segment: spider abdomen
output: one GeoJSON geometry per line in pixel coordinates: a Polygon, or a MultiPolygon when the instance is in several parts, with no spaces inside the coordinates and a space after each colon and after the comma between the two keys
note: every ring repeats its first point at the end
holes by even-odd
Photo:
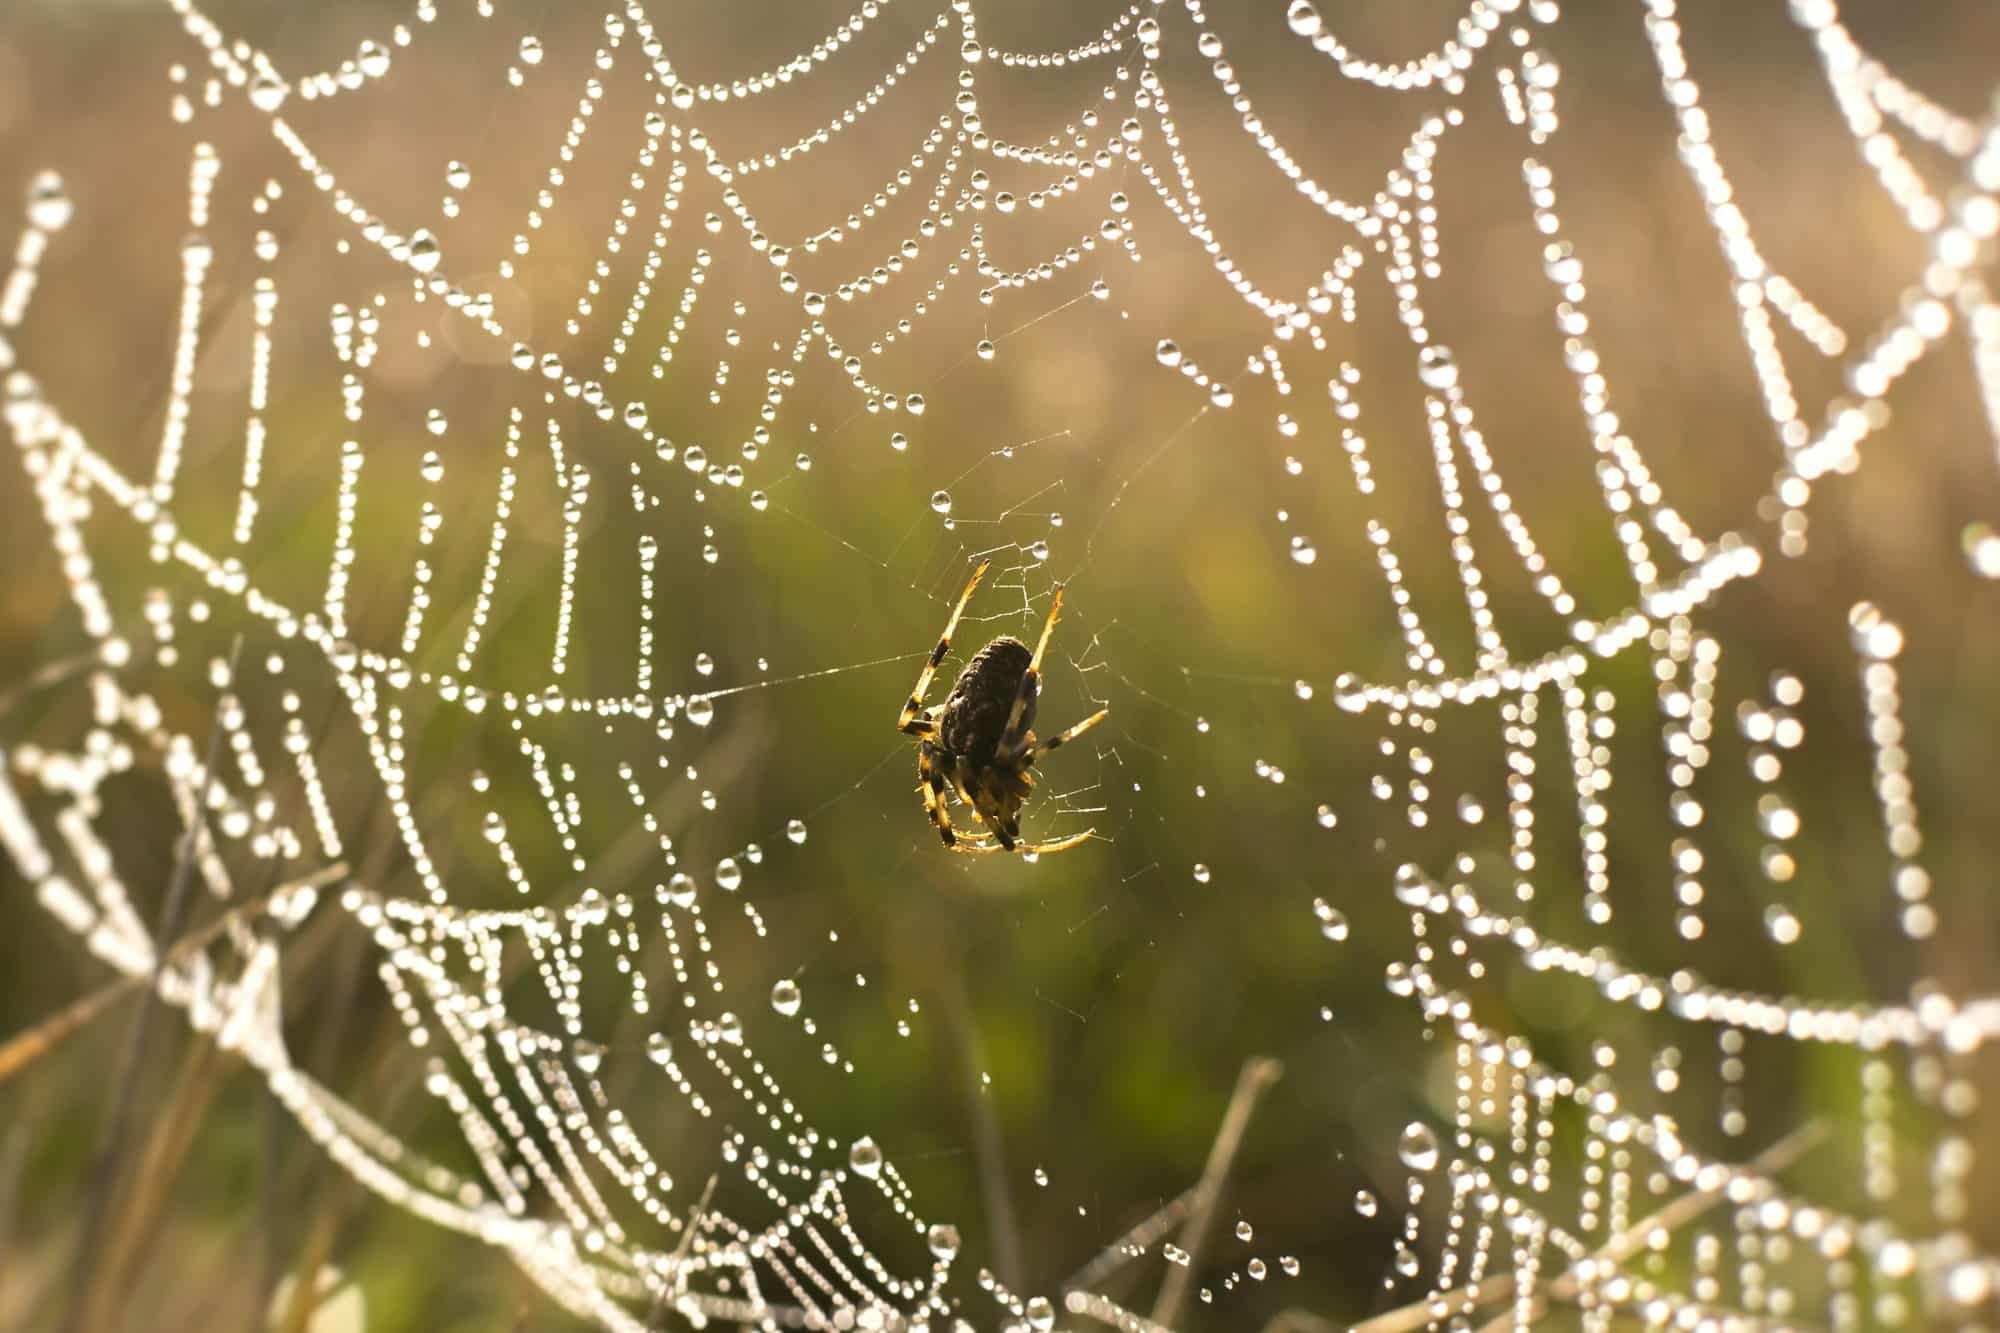
{"type": "MultiPolygon", "coordinates": [[[[971,658],[955,682],[940,719],[940,740],[945,748],[976,765],[990,764],[1007,725],[1008,717],[1032,657],[1029,647],[1013,637],[995,638],[971,658]]],[[[1037,699],[1031,694],[1026,702],[1020,728],[1022,735],[1032,728],[1037,699]]]]}

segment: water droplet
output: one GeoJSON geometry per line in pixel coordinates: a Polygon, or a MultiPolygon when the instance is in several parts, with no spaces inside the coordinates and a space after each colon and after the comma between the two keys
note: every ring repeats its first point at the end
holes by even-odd
{"type": "Polygon", "coordinates": [[[470,170],[463,162],[454,160],[448,164],[446,172],[446,184],[454,190],[463,190],[470,186],[472,178],[470,170]]]}
{"type": "Polygon", "coordinates": [[[388,50],[375,41],[370,40],[361,42],[357,52],[357,63],[362,72],[370,78],[379,78],[386,74],[390,67],[390,55],[388,50]]]}
{"type": "Polygon", "coordinates": [[[533,66],[541,63],[544,53],[542,42],[537,36],[531,34],[521,37],[519,45],[519,57],[524,64],[533,66]]]}
{"type": "Polygon", "coordinates": [[[676,109],[686,110],[692,107],[696,99],[696,94],[693,88],[685,84],[677,84],[671,92],[671,103],[676,109]]]}
{"type": "Polygon", "coordinates": [[[672,1061],[672,1042],[667,1033],[657,1031],[649,1034],[646,1043],[647,1056],[656,1065],[664,1067],[672,1061]]]}
{"type": "Polygon", "coordinates": [[[426,450],[420,462],[420,474],[425,481],[433,483],[440,481],[444,475],[444,466],[441,458],[435,450],[426,450]]]}
{"type": "Polygon", "coordinates": [[[726,891],[733,891],[739,888],[744,878],[739,864],[733,857],[724,857],[717,864],[715,872],[717,885],[726,891]]]}
{"type": "Polygon", "coordinates": [[[1368,1189],[1361,1189],[1356,1191],[1354,1198],[1354,1209],[1359,1216],[1372,1218],[1377,1214],[1379,1205],[1375,1196],[1368,1189]]]}
{"type": "Polygon", "coordinates": [[[1037,1166],[1032,1173],[1033,1182],[1039,1187],[1046,1187],[1049,1183],[1049,1176],[1044,1168],[1037,1166]]]}
{"type": "Polygon", "coordinates": [[[595,1076],[601,1067],[604,1055],[603,1046],[581,1038],[571,1043],[571,1058],[578,1070],[587,1076],[595,1076]]]}
{"type": "Polygon", "coordinates": [[[1962,548],[1970,566],[1977,575],[1990,579],[2000,579],[2000,533],[1990,523],[1976,522],[1966,526],[1961,535],[1962,548]]]}
{"type": "Polygon", "coordinates": [[[289,92],[288,86],[280,79],[268,71],[258,73],[249,86],[249,98],[255,108],[267,114],[275,113],[281,108],[289,92]]]}
{"type": "Polygon", "coordinates": [[[623,411],[623,421],[627,427],[637,430],[643,430],[649,421],[646,403],[635,401],[627,404],[623,411]]]}
{"type": "Polygon", "coordinates": [[[668,899],[673,905],[683,908],[691,907],[695,901],[697,886],[693,878],[685,872],[677,872],[670,878],[667,888],[668,899]]]}
{"type": "Polygon", "coordinates": [[[802,820],[793,819],[787,823],[786,835],[789,841],[796,845],[805,843],[809,834],[806,824],[802,820]]]}
{"type": "Polygon", "coordinates": [[[70,194],[56,172],[39,172],[28,188],[28,222],[47,232],[60,232],[70,221],[70,215],[77,211],[70,203],[70,194]]]}
{"type": "Polygon", "coordinates": [[[1246,1243],[1252,1241],[1254,1233],[1252,1225],[1246,1220],[1239,1219],[1235,1225],[1234,1232],[1237,1239],[1246,1243]]]}
{"type": "Polygon", "coordinates": [[[772,1008],[781,1016],[790,1017],[796,1015],[801,1007],[802,999],[800,988],[794,980],[782,979],[773,985],[770,996],[772,1008]]]}
{"type": "Polygon", "coordinates": [[[1175,341],[1168,339],[1158,340],[1155,351],[1157,361],[1164,366],[1176,366],[1180,364],[1183,354],[1175,341]]]}
{"type": "Polygon", "coordinates": [[[694,726],[705,727],[712,723],[715,713],[714,701],[706,696],[695,696],[688,699],[685,708],[685,716],[694,726]]]}
{"type": "Polygon", "coordinates": [[[523,343],[515,343],[511,349],[510,362],[515,369],[523,371],[531,370],[535,363],[535,357],[531,348],[523,343]]]}
{"type": "Polygon", "coordinates": [[[1049,1333],[1055,1322],[1055,1313],[1051,1302],[1045,1297],[1036,1296],[1027,1301],[1025,1310],[1029,1326],[1037,1333],[1049,1333]]]}
{"type": "Polygon", "coordinates": [[[1315,916],[1320,923],[1321,932],[1324,938],[1336,942],[1346,941],[1349,934],[1349,926],[1344,914],[1323,898],[1314,898],[1313,909],[1315,916]]]}
{"type": "Polygon", "coordinates": [[[872,1138],[864,1136],[851,1144],[848,1156],[850,1169],[863,1178],[874,1179],[880,1175],[883,1162],[882,1152],[872,1138]]]}
{"type": "Polygon", "coordinates": [[[918,393],[911,393],[904,398],[904,408],[910,415],[919,416],[924,414],[927,405],[924,396],[918,393]]]}
{"type": "Polygon", "coordinates": [[[954,1258],[960,1248],[960,1236],[955,1228],[944,1223],[930,1226],[927,1233],[927,1243],[934,1256],[941,1261],[948,1262],[954,1258]]]}
{"type": "Polygon", "coordinates": [[[1419,377],[1425,385],[1435,390],[1446,391],[1458,383],[1458,371],[1451,349],[1442,345],[1431,345],[1423,348],[1419,355],[1419,377]]]}
{"type": "Polygon", "coordinates": [[[1028,551],[1032,558],[1038,561],[1046,561],[1051,554],[1048,542],[1043,539],[1036,539],[1029,544],[1028,551]]]}
{"type": "Polygon", "coordinates": [[[441,436],[445,434],[448,428],[448,420],[440,409],[433,408],[428,411],[426,418],[426,428],[433,436],[441,436]]]}
{"type": "Polygon", "coordinates": [[[441,260],[441,252],[436,238],[427,230],[418,230],[409,242],[410,266],[421,274],[429,274],[437,269],[441,260]]]}
{"type": "Polygon", "coordinates": [[[1403,1164],[1412,1171],[1429,1172],[1437,1166],[1440,1154],[1438,1140],[1430,1126],[1420,1121],[1411,1121],[1402,1131],[1398,1144],[1398,1155],[1403,1164]]]}
{"type": "Polygon", "coordinates": [[[1128,118],[1121,123],[1120,130],[1121,137],[1128,143],[1138,143],[1143,136],[1143,125],[1135,118],[1128,118]]]}
{"type": "Polygon", "coordinates": [[[1211,881],[1211,871],[1209,866],[1204,863],[1195,863],[1193,867],[1193,877],[1195,882],[1205,884],[1211,881]]]}
{"type": "Polygon", "coordinates": [[[1290,540],[1290,554],[1294,562],[1303,565],[1311,565],[1316,561],[1317,555],[1316,545],[1309,539],[1300,535],[1294,535],[1290,540]]]}
{"type": "Polygon", "coordinates": [[[482,825],[483,836],[491,843],[498,844],[506,837],[505,820],[496,812],[489,812],[484,818],[482,825]]]}
{"type": "Polygon", "coordinates": [[[739,1046],[743,1044],[744,1030],[741,1018],[733,1012],[726,1011],[717,1017],[716,1034],[724,1043],[739,1046]]]}
{"type": "Polygon", "coordinates": [[[949,514],[952,509],[952,498],[947,491],[941,489],[934,492],[930,498],[930,506],[934,512],[941,514],[949,514]]]}
{"type": "Polygon", "coordinates": [[[992,360],[995,353],[995,347],[991,340],[981,339],[975,345],[975,353],[981,360],[992,360]]]}
{"type": "Polygon", "coordinates": [[[1317,807],[1316,820],[1321,827],[1329,829],[1334,828],[1338,822],[1337,812],[1328,804],[1322,803],[1317,807]]]}
{"type": "Polygon", "coordinates": [[[710,654],[704,652],[698,654],[694,661],[694,666],[697,673],[703,676],[710,676],[713,672],[715,664],[710,654]]]}
{"type": "Polygon", "coordinates": [[[1287,23],[1295,34],[1306,37],[1315,37],[1321,31],[1321,17],[1310,0],[1292,0],[1287,11],[1287,23]]]}
{"type": "Polygon", "coordinates": [[[977,63],[983,58],[983,48],[974,40],[966,40],[961,47],[961,59],[967,63],[977,63]]]}

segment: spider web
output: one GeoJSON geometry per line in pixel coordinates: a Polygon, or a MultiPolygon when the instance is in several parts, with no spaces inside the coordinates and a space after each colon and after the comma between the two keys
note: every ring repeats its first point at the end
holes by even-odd
{"type": "MultiPolygon", "coordinates": [[[[1385,1328],[1580,1307],[1584,1321],[1974,1322],[1991,1312],[1996,1261],[1970,1230],[1986,1041],[2000,1026],[1980,919],[1978,820],[1941,810],[1959,851],[1940,862],[1915,813],[1922,672],[1904,646],[1991,632],[1889,604],[1906,587],[1820,556],[1810,518],[1866,563],[1913,433],[2000,434],[2000,312],[1985,282],[2000,216],[2000,128],[1892,74],[1826,2],[1686,31],[1671,0],[1605,16],[1478,0],[1393,59],[1300,0],[1280,14],[1136,3],[1085,36],[1075,16],[870,2],[741,76],[717,34],[636,3],[583,20],[417,8],[324,69],[326,33],[242,31],[174,0],[184,37],[167,73],[187,219],[137,415],[47,353],[104,313],[60,304],[69,223],[111,188],[35,178],[0,311],[8,429],[86,660],[72,711],[7,744],[0,840],[46,916],[248,1061],[329,1157],[387,1203],[502,1250],[562,1306],[611,1328],[642,1328],[661,1311],[770,1328],[1199,1321],[1116,1285],[1202,1267],[1201,1299],[1234,1327],[1370,1230],[1385,1328]],[[1290,1105],[1291,1143],[1354,1142],[1336,1207],[1237,1225],[1207,1258],[1173,1241],[1187,1203],[1110,1199],[1035,1232],[1069,1283],[1024,1277],[1003,1216],[960,1216],[970,1194],[927,1158],[973,1156],[920,1095],[933,1065],[967,1069],[974,1103],[1004,1096],[955,955],[924,963],[942,916],[911,898],[1058,913],[1081,952],[1187,993],[1204,952],[1278,988],[1287,1020],[1248,1019],[1232,1059],[1281,1048],[1289,1066],[1384,1070],[1358,1102],[1290,1105]],[[957,640],[1036,632],[1057,579],[1070,589],[1041,710],[1045,733],[1108,706],[1108,724],[1047,763],[1027,833],[1095,837],[1042,862],[947,856],[907,788],[914,756],[886,727],[973,561],[996,562],[957,640]],[[359,1073],[304,1055],[321,1013],[291,960],[312,930],[363,937],[429,1106],[374,1106],[359,1073]],[[114,831],[148,800],[130,773],[162,776],[199,885],[231,916],[203,948],[169,948],[114,831]],[[1796,102],[1836,114],[1847,162],[1753,144],[1737,51],[1783,51],[1796,102]],[[1605,98],[1645,87],[1695,245],[1655,244],[1605,98]],[[1862,755],[1850,802],[1817,810],[1795,789],[1809,720],[1837,763],[1862,755]],[[909,1124],[852,1124],[858,1081],[910,1096],[909,1124]],[[1825,936],[1867,941],[1866,968],[1791,964],[1825,936]],[[1847,229],[1869,242],[1826,267],[1799,234],[1847,229]],[[1225,938],[1239,911],[1278,938],[1225,938]],[[1795,631],[1836,644],[1780,661],[1795,631]],[[420,150],[379,147],[421,121],[420,150]],[[1809,1151],[1841,1168],[1785,1175],[1809,1151]]],[[[1076,1028],[1064,1059],[1173,1029],[1172,999],[1130,1007],[1011,984],[1076,1028]]],[[[1975,524],[1953,548],[1949,578],[2000,576],[2000,537],[1975,524]]]]}

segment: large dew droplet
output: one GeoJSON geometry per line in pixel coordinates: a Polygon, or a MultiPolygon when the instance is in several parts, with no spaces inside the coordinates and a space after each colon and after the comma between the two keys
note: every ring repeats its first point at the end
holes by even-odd
{"type": "Polygon", "coordinates": [[[1419,1121],[1411,1121],[1403,1130],[1398,1143],[1398,1155],[1403,1164],[1412,1171],[1429,1172],[1437,1167],[1440,1155],[1438,1140],[1429,1125],[1419,1121]]]}
{"type": "Polygon", "coordinates": [[[802,999],[800,988],[794,980],[788,978],[780,980],[773,985],[770,996],[772,1008],[781,1016],[790,1017],[796,1015],[801,1007],[802,999]]]}
{"type": "Polygon", "coordinates": [[[941,514],[950,514],[953,503],[949,492],[941,489],[933,493],[930,499],[930,506],[934,512],[941,514]]]}
{"type": "Polygon", "coordinates": [[[1309,38],[1317,35],[1321,29],[1321,17],[1313,4],[1308,0],[1292,0],[1287,11],[1287,21],[1293,33],[1309,38]]]}
{"type": "Polygon", "coordinates": [[[936,1224],[929,1228],[927,1234],[927,1243],[934,1256],[940,1261],[948,1262],[956,1256],[960,1247],[960,1238],[956,1228],[945,1224],[936,1224]]]}
{"type": "Polygon", "coordinates": [[[1294,535],[1290,540],[1290,554],[1294,562],[1303,565],[1311,565],[1316,561],[1317,555],[1316,545],[1309,539],[1300,535],[1294,535]]]}
{"type": "Polygon", "coordinates": [[[851,1144],[848,1158],[850,1169],[863,1178],[873,1179],[879,1176],[882,1168],[883,1156],[879,1146],[869,1137],[864,1136],[851,1144]]]}
{"type": "Polygon", "coordinates": [[[531,66],[540,64],[543,58],[544,50],[541,40],[537,36],[530,34],[521,38],[519,45],[519,56],[522,62],[531,66]]]}
{"type": "Polygon", "coordinates": [[[73,213],[73,206],[60,174],[52,171],[42,171],[35,176],[29,188],[27,206],[28,220],[34,227],[46,232],[59,231],[67,224],[73,213]]]}

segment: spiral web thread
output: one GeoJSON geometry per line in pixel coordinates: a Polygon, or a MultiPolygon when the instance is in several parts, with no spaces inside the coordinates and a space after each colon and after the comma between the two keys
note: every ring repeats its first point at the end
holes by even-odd
{"type": "MultiPolygon", "coordinates": [[[[1101,297],[1100,261],[1137,254],[1134,203],[1105,180],[1131,181],[1212,257],[1214,272],[1271,330],[1248,370],[1284,388],[1333,355],[1359,304],[1393,296],[1416,377],[1478,651],[1454,667],[1428,636],[1385,525],[1368,527],[1406,641],[1406,679],[1337,681],[1338,707],[1385,718],[1384,752],[1408,757],[1411,826],[1430,821],[1429,765],[1416,739],[1457,715],[1501,718],[1509,771],[1508,861],[1522,899],[1534,893],[1534,826],[1536,729],[1555,726],[1569,741],[1588,921],[1612,913],[1605,828],[1612,693],[1594,680],[1604,662],[1640,654],[1659,686],[1681,935],[1703,932],[1700,774],[1717,738],[1719,642],[1699,621],[1721,590],[1802,549],[1815,481],[1858,470],[1897,381],[1940,348],[1968,352],[2000,446],[2000,313],[1983,276],[2000,219],[2000,127],[1948,110],[1889,73],[1851,38],[1831,0],[1790,6],[1867,165],[1929,255],[1894,311],[1860,336],[1841,329],[1766,258],[1737,206],[1669,0],[1646,0],[1642,20],[1686,169],[1707,209],[1782,461],[1758,529],[1705,535],[1675,509],[1614,401],[1591,340],[1585,257],[1565,238],[1555,173],[1537,151],[1560,132],[1560,72],[1541,44],[1563,15],[1547,0],[1472,0],[1445,44],[1413,60],[1380,64],[1353,53],[1303,0],[1284,19],[1334,77],[1442,96],[1442,112],[1418,116],[1373,198],[1342,199],[1311,179],[1260,119],[1199,2],[1130,5],[1092,41],[1060,52],[997,51],[965,0],[918,24],[906,54],[867,94],[788,147],[742,158],[703,132],[704,109],[806,81],[892,6],[872,0],[805,53],[756,77],[704,84],[676,66],[668,27],[638,2],[605,14],[594,70],[501,275],[529,261],[612,83],[643,80],[655,102],[599,258],[637,253],[642,275],[621,308],[601,261],[578,298],[567,334],[618,321],[601,371],[674,361],[718,247],[740,247],[768,268],[750,299],[800,313],[738,464],[655,433],[646,401],[614,402],[560,337],[522,341],[489,295],[458,285],[449,245],[413,222],[378,215],[331,173],[287,111],[366,93],[444,23],[427,0],[384,41],[318,74],[283,69],[183,0],[169,0],[206,68],[184,82],[175,117],[251,116],[292,162],[290,177],[225,196],[225,159],[202,137],[193,152],[168,407],[151,477],[122,472],[34,379],[37,270],[72,211],[59,179],[36,180],[0,308],[6,419],[81,625],[96,643],[88,725],[72,748],[16,745],[0,793],[0,838],[44,910],[120,973],[150,975],[162,945],[127,897],[101,831],[118,813],[114,776],[155,764],[171,784],[207,889],[231,900],[258,865],[323,864],[346,856],[336,783],[316,765],[311,709],[288,681],[330,681],[420,890],[400,897],[363,883],[279,894],[267,916],[161,968],[160,997],[249,1062],[331,1158],[389,1204],[503,1249],[558,1302],[611,1328],[639,1329],[655,1308],[762,1327],[935,1326],[957,1319],[1050,1328],[1059,1309],[1135,1329],[1152,1323],[1095,1292],[1011,1293],[988,1274],[970,1307],[950,1286],[958,1244],[872,1142],[826,1139],[759,1059],[711,961],[710,915],[726,907],[757,925],[755,843],[697,882],[653,808],[668,770],[733,691],[660,693],[653,658],[655,535],[626,552],[638,643],[630,692],[592,697],[563,688],[586,510],[629,497],[641,520],[677,487],[757,511],[797,374],[830,360],[842,392],[872,413],[922,415],[922,393],[872,378],[858,348],[906,337],[949,286],[1101,297]],[[1520,143],[1520,177],[1611,526],[1637,592],[1624,609],[1582,609],[1514,507],[1449,351],[1426,331],[1426,284],[1442,270],[1432,164],[1462,123],[1497,107],[1520,143]],[[331,310],[328,329],[350,437],[338,453],[339,526],[317,599],[280,595],[249,574],[265,477],[297,461],[266,450],[279,240],[259,232],[239,489],[228,540],[203,545],[176,523],[215,246],[211,213],[244,201],[258,218],[299,201],[344,223],[342,245],[400,267],[402,288],[331,310]],[[456,534],[425,499],[400,642],[355,643],[346,622],[367,467],[368,377],[398,308],[428,302],[499,343],[518,382],[480,575],[445,671],[413,664],[438,635],[429,547],[456,534]],[[472,1174],[429,1160],[295,1066],[282,1034],[279,956],[289,929],[326,910],[347,913],[376,943],[375,968],[415,1044],[436,1053],[424,1087],[457,1121],[472,1174]],[[1268,292],[1210,227],[1157,60],[1175,45],[1196,46],[1252,146],[1324,220],[1335,262],[1304,292],[1268,292]],[[465,907],[429,846],[403,749],[415,709],[456,710],[520,733],[520,782],[537,793],[549,828],[524,831],[490,808],[483,833],[520,907],[465,907]],[[652,1011],[641,952],[667,951],[687,1025],[651,1038],[647,1053],[695,1114],[742,1117],[715,1170],[744,1182],[761,1207],[739,1217],[668,1177],[600,1079],[606,1053],[585,1035],[583,991],[623,987],[635,1015],[652,1011]],[[901,170],[839,222],[787,243],[760,230],[756,198],[801,155],[828,152],[920,62],[955,60],[958,91],[901,170]],[[554,480],[564,526],[547,688],[518,694],[479,683],[518,490],[554,480]],[[583,821],[637,816],[652,841],[658,888],[540,906],[520,840],[552,835],[574,854],[583,821]],[[982,129],[982,72],[1118,65],[1116,96],[1040,144],[1004,144],[982,129]],[[138,665],[168,666],[211,619],[251,641],[244,662],[209,662],[223,764],[127,678],[138,665]],[[1464,513],[1486,505],[1572,642],[1516,649],[1490,610],[1464,513]],[[989,237],[1014,211],[1084,211],[1103,206],[1070,246],[1015,272],[987,259],[989,237]],[[929,215],[822,291],[798,277],[794,258],[871,242],[890,200],[929,191],[929,215]],[[558,397],[630,450],[630,482],[597,477],[565,455],[558,397]],[[903,318],[876,324],[844,307],[902,283],[927,252],[968,246],[903,318]],[[921,1236],[935,1261],[897,1264],[876,1255],[848,1210],[863,1197],[921,1236]],[[1799,401],[1790,360],[1803,347],[1839,370],[1846,394],[1821,413],[1799,401]],[[103,574],[94,543],[138,535],[162,587],[103,574]],[[630,811],[584,809],[575,767],[615,762],[630,811]],[[511,1014],[505,983],[523,967],[541,979],[554,1031],[511,1014]],[[997,189],[987,170],[1039,184],[997,189]]],[[[1969,1063],[2000,1028],[2000,999],[1922,991],[1908,1004],[1848,1006],[1721,990],[1685,971],[1653,976],[1596,947],[1547,938],[1471,888],[1471,856],[1441,878],[1406,865],[1394,889],[1410,909],[1411,953],[1388,977],[1456,1052],[1457,1124],[1445,1139],[1414,1125],[1401,1146],[1412,1203],[1394,1266],[1429,1289],[1423,1316],[1441,1324],[1511,1305],[1523,1322],[1558,1295],[1602,1328],[1621,1310],[1684,1327],[1717,1318],[1902,1323],[1923,1307],[1968,1321],[1993,1298],[1995,1263],[1952,1230],[1971,1168],[1969,1063]],[[1717,1034],[1727,1081],[1749,1038],[1850,1046],[1866,1053],[1860,1146],[1872,1214],[1792,1195],[1767,1171],[1702,1156],[1604,1069],[1564,1072],[1456,989],[1491,965],[1573,974],[1610,1001],[1717,1034]],[[1961,1126],[1936,1138],[1928,1230],[1888,1214],[1899,1188],[1890,1120],[1910,1098],[1961,1126]],[[1721,1227],[1637,1226],[1670,1199],[1718,1200],[1721,1227]],[[1556,1136],[1578,1135],[1585,1166],[1574,1194],[1552,1182],[1556,1136]],[[1686,1284],[1648,1276],[1646,1250],[1690,1242],[1686,1284]],[[1441,1235],[1421,1235],[1419,1199],[1441,1187],[1450,1198],[1441,1235]]],[[[1898,719],[1898,626],[1864,603],[1851,619],[1899,920],[1912,941],[1938,931],[1898,719]]],[[[1795,678],[1736,713],[1759,775],[1800,742],[1795,678]]],[[[1235,409],[1236,386],[1165,339],[1154,354],[1218,412],[1235,409]]],[[[1774,785],[1757,806],[1777,879],[1798,819],[1774,785]]],[[[1367,391],[1346,367],[1326,378],[1337,418],[1358,421],[1367,391]]],[[[1373,491],[1367,440],[1350,427],[1340,437],[1361,494],[1373,491]]],[[[2000,577],[2000,540],[1981,530],[1965,546],[1975,573],[2000,577]]],[[[1189,1260],[1156,1226],[1126,1256],[1189,1260]]],[[[518,84],[544,57],[530,35],[506,75],[518,84]]],[[[1286,538],[1298,565],[1318,560],[1312,537],[1286,538]]],[[[1649,1071],[1663,1093],[1675,1082],[1677,1053],[1649,1071]]],[[[1767,922],[1781,944],[1800,924],[1780,909],[1767,922]]],[[[1374,779],[1386,827],[1396,784],[1374,779]]]]}

